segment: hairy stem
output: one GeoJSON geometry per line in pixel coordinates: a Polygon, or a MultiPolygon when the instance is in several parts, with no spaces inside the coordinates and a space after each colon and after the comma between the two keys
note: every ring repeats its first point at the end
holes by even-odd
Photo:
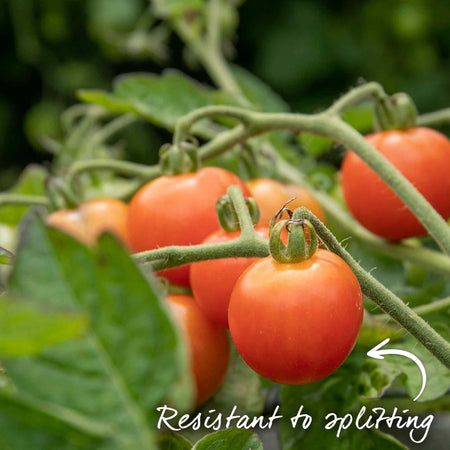
{"type": "Polygon", "coordinates": [[[450,124],[450,108],[447,108],[433,112],[423,114],[417,117],[417,126],[433,126],[443,124],[450,124]]]}
{"type": "Polygon", "coordinates": [[[375,99],[379,99],[387,96],[383,88],[379,83],[375,82],[369,82],[353,89],[344,95],[339,99],[328,109],[328,113],[332,115],[338,115],[342,113],[346,109],[364,100],[372,98],[375,99]]]}
{"type": "Polygon", "coordinates": [[[171,246],[134,254],[133,257],[137,262],[151,262],[153,270],[158,270],[170,268],[198,261],[234,257],[263,257],[268,255],[268,242],[259,236],[254,230],[252,220],[239,187],[235,186],[231,186],[228,190],[228,194],[238,217],[241,230],[241,235],[237,239],[223,243],[213,244],[204,244],[189,246],[171,246]]]}
{"type": "Polygon", "coordinates": [[[27,195],[23,194],[5,193],[0,193],[0,206],[11,205],[36,206],[41,206],[50,207],[50,202],[48,198],[44,196],[27,195]]]}
{"type": "MultiPolygon", "coordinates": [[[[413,311],[420,316],[424,316],[446,311],[450,310],[450,297],[445,297],[447,298],[440,299],[427,304],[421,305],[417,307],[413,308],[413,311]]],[[[384,314],[380,314],[372,316],[377,319],[382,319],[380,320],[387,319],[392,320],[391,317],[384,314]]]]}
{"type": "MultiPolygon", "coordinates": [[[[425,227],[445,253],[450,256],[450,228],[443,218],[437,213],[429,203],[406,178],[355,130],[336,116],[328,111],[314,115],[279,113],[261,113],[233,107],[216,107],[219,114],[226,112],[239,118],[244,123],[227,132],[223,133],[203,147],[201,154],[213,155],[224,151],[227,147],[243,142],[250,137],[266,133],[271,131],[286,130],[294,132],[308,132],[332,139],[349,148],[368,164],[399,197],[425,227]]],[[[196,111],[195,116],[196,120],[213,115],[213,107],[207,107],[196,111]]],[[[177,126],[179,135],[184,133],[185,124],[182,120],[177,126]]],[[[187,120],[188,127],[192,126],[192,122],[187,120]]]]}

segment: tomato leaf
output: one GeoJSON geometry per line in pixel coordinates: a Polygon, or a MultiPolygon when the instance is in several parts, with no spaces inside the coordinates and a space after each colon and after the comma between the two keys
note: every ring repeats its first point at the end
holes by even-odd
{"type": "Polygon", "coordinates": [[[158,436],[157,443],[159,450],[192,450],[192,444],[186,439],[179,434],[171,433],[163,433],[158,436]]]}
{"type": "Polygon", "coordinates": [[[284,416],[280,421],[280,437],[282,450],[292,450],[300,448],[332,448],[337,450],[353,448],[368,450],[377,450],[381,448],[391,450],[405,448],[402,444],[389,435],[365,429],[359,430],[354,425],[342,431],[339,437],[336,436],[336,427],[330,430],[324,429],[327,423],[326,416],[332,412],[341,417],[348,413],[355,417],[361,405],[358,397],[362,394],[374,389],[376,382],[379,389],[391,381],[387,379],[377,383],[375,374],[370,378],[361,379],[361,370],[365,359],[365,354],[354,350],[351,355],[340,368],[331,375],[320,381],[304,386],[283,386],[281,393],[282,399],[280,413],[284,416]],[[299,420],[294,428],[290,419],[296,416],[299,409],[303,405],[302,413],[312,415],[312,421],[308,429],[302,429],[302,419],[299,420]]]}
{"type": "Polygon", "coordinates": [[[96,248],[88,249],[72,238],[55,229],[46,228],[37,217],[31,216],[25,226],[25,232],[20,242],[15,267],[9,284],[12,294],[32,299],[45,299],[48,305],[73,308],[89,313],[93,330],[82,339],[68,342],[47,350],[35,357],[1,360],[14,386],[14,391],[1,391],[0,411],[4,403],[3,398],[18,405],[25,403],[29,408],[65,412],[54,415],[82,434],[86,425],[113,433],[110,439],[120,448],[154,448],[154,435],[157,406],[165,401],[181,369],[178,335],[166,313],[152,279],[148,280],[142,275],[125,250],[109,235],[102,236],[96,248]]]}
{"type": "Polygon", "coordinates": [[[226,430],[216,432],[208,435],[196,443],[193,449],[198,450],[226,450],[230,449],[237,450],[262,450],[262,444],[257,435],[248,430],[244,430],[231,428],[226,430]]]}
{"type": "Polygon", "coordinates": [[[54,309],[45,308],[38,304],[10,299],[3,296],[0,299],[0,356],[8,357],[34,354],[49,346],[61,343],[69,339],[78,337],[86,331],[88,323],[88,317],[84,314],[62,311],[58,311],[54,309]]]}
{"type": "Polygon", "coordinates": [[[134,113],[158,126],[172,130],[179,118],[198,108],[214,104],[216,91],[206,87],[175,70],[166,70],[162,76],[150,74],[132,74],[121,76],[115,81],[113,94],[97,90],[82,90],[78,92],[79,98],[83,101],[97,104],[114,113],[122,114],[127,113],[134,113]]]}
{"type": "MultiPolygon", "coordinates": [[[[407,336],[404,342],[390,342],[386,348],[403,350],[411,353],[420,359],[424,366],[427,374],[426,386],[423,392],[417,401],[422,402],[432,400],[445,395],[450,388],[450,371],[426,349],[411,336],[407,336]]],[[[413,399],[419,392],[422,385],[422,376],[417,364],[410,359],[404,356],[390,355],[386,355],[383,360],[372,360],[377,367],[378,372],[384,375],[388,373],[392,373],[396,371],[400,375],[399,379],[404,386],[409,396],[413,399]]],[[[450,334],[445,335],[441,333],[446,339],[450,339],[450,334]]]]}

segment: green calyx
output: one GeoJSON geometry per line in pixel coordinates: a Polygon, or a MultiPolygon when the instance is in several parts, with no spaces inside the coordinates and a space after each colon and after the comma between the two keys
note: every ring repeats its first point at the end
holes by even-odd
{"type": "Polygon", "coordinates": [[[387,130],[394,129],[405,130],[416,126],[417,118],[417,110],[410,96],[405,93],[398,93],[388,97],[383,97],[378,99],[375,108],[375,125],[378,130],[387,130]]]}
{"type": "MultiPolygon", "coordinates": [[[[239,231],[240,227],[239,218],[237,213],[229,196],[228,195],[224,195],[217,200],[216,205],[216,210],[221,227],[228,232],[239,231]]],[[[244,198],[245,202],[253,224],[258,223],[260,216],[259,208],[256,202],[253,198],[244,198]]]]}
{"type": "Polygon", "coordinates": [[[270,225],[269,244],[269,250],[273,259],[280,263],[284,264],[297,263],[305,260],[309,258],[314,254],[318,247],[318,238],[314,227],[309,221],[302,218],[297,218],[294,212],[283,207],[273,218],[270,225]],[[285,229],[288,235],[286,245],[283,241],[281,235],[285,229]],[[275,222],[283,216],[284,212],[288,214],[289,218],[275,222]]]}
{"type": "Polygon", "coordinates": [[[184,141],[179,144],[167,144],[160,148],[160,156],[159,164],[162,174],[167,175],[175,175],[197,171],[200,165],[200,160],[198,154],[198,143],[193,140],[189,141],[184,141]]]}

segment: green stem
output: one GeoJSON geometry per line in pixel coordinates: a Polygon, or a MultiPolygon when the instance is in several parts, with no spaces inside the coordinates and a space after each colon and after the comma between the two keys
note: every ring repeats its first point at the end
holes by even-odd
{"type": "MultiPolygon", "coordinates": [[[[243,142],[250,137],[266,133],[271,131],[286,130],[294,132],[308,132],[332,139],[349,148],[368,164],[399,197],[425,227],[445,253],[450,254],[450,228],[443,218],[437,213],[429,203],[405,177],[375,149],[368,143],[366,139],[349,125],[327,111],[314,115],[279,113],[261,113],[233,107],[226,107],[227,114],[240,118],[246,125],[242,124],[207,143],[199,153],[203,157],[207,152],[208,156],[222,152],[228,146],[243,142]]],[[[209,116],[213,113],[213,107],[207,107],[196,111],[195,117],[198,119],[209,116]]],[[[222,107],[216,107],[219,114],[225,111],[222,107]]],[[[182,133],[183,121],[177,133],[182,133]]]]}
{"type": "Polygon", "coordinates": [[[192,33],[188,26],[186,24],[182,18],[173,24],[174,29],[183,41],[188,44],[207,71],[214,83],[230,93],[241,94],[241,91],[233,76],[230,71],[228,66],[219,49],[211,47],[207,41],[197,35],[197,33],[192,33]]]}
{"type": "MultiPolygon", "coordinates": [[[[434,301],[430,303],[413,308],[413,311],[420,316],[424,316],[446,311],[450,310],[450,296],[442,299],[434,301]]],[[[392,318],[384,314],[380,314],[372,316],[377,319],[384,320],[391,320],[392,318]]]]}
{"type": "Polygon", "coordinates": [[[104,142],[116,133],[131,124],[139,120],[137,116],[130,114],[125,114],[127,115],[120,116],[111,121],[103,127],[93,135],[91,143],[94,144],[98,144],[104,142]]]}
{"type": "Polygon", "coordinates": [[[433,112],[423,114],[417,117],[417,126],[433,126],[443,124],[450,124],[450,108],[447,108],[433,112]]]}
{"type": "Polygon", "coordinates": [[[66,179],[67,184],[72,188],[77,179],[81,173],[86,172],[100,170],[111,170],[120,175],[139,178],[145,181],[148,181],[157,177],[162,174],[161,173],[158,165],[152,166],[129,162],[110,159],[93,159],[76,162],[71,166],[66,179]]]}
{"type": "Polygon", "coordinates": [[[44,196],[26,195],[22,194],[6,193],[0,193],[0,206],[12,205],[35,206],[41,206],[50,207],[50,202],[48,198],[44,196]]]}
{"type": "Polygon", "coordinates": [[[324,226],[320,220],[307,209],[303,207],[296,210],[296,217],[300,217],[311,222],[320,238],[330,251],[332,251],[346,261],[357,277],[361,287],[362,292],[375,303],[385,312],[403,327],[420,342],[438,359],[447,367],[450,368],[450,344],[432,328],[415,312],[403,303],[403,301],[364,270],[353,258],[339,243],[332,233],[324,226]]]}
{"type": "Polygon", "coordinates": [[[154,270],[161,270],[204,260],[237,257],[263,257],[268,255],[268,242],[259,236],[254,230],[252,220],[246,204],[239,187],[235,186],[231,186],[228,190],[228,194],[238,217],[241,230],[241,235],[237,239],[223,243],[213,244],[204,244],[189,246],[169,246],[132,255],[137,262],[145,263],[150,262],[154,270]]]}
{"type": "Polygon", "coordinates": [[[338,115],[344,112],[344,110],[364,100],[372,98],[377,99],[388,97],[383,88],[379,83],[375,82],[370,82],[363,85],[357,87],[353,89],[344,95],[339,99],[328,109],[328,113],[332,115],[338,115]]]}
{"type": "Polygon", "coordinates": [[[207,106],[193,111],[187,114],[178,120],[174,131],[173,144],[177,145],[184,141],[190,134],[190,130],[194,123],[206,118],[211,118],[219,116],[222,116],[235,118],[246,124],[248,119],[248,111],[231,106],[225,105],[219,105],[215,106],[207,106]]]}

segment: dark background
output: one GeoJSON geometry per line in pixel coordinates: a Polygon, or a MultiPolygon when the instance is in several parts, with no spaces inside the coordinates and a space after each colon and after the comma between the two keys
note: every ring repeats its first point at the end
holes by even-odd
{"type": "MultiPolygon", "coordinates": [[[[248,0],[240,7],[240,21],[235,42],[234,61],[253,72],[273,87],[296,111],[311,112],[324,107],[359,79],[380,81],[388,92],[405,91],[411,94],[421,112],[450,106],[450,2],[446,0],[382,0],[356,1],[248,0]]],[[[148,4],[145,0],[0,0],[0,36],[2,50],[0,60],[0,189],[9,186],[27,163],[51,158],[40,149],[39,138],[46,134],[57,137],[60,132],[59,116],[66,107],[76,102],[75,91],[79,88],[97,88],[110,89],[113,78],[120,73],[138,71],[160,72],[165,67],[176,67],[203,81],[209,80],[205,73],[185,63],[181,42],[173,34],[163,46],[156,38],[151,51],[141,52],[122,48],[148,4]]]]}

